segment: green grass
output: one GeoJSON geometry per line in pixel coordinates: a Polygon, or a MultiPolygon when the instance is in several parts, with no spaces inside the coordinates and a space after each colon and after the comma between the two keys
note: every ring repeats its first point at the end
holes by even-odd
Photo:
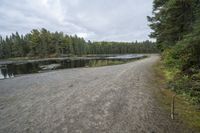
{"type": "Polygon", "coordinates": [[[90,61],[88,65],[88,67],[98,67],[103,66],[114,65],[126,63],[124,61],[110,60],[98,60],[96,61],[95,59],[94,61],[90,61]]]}
{"type": "MultiPolygon", "coordinates": [[[[181,94],[177,94],[175,101],[175,119],[181,121],[189,126],[189,127],[197,129],[200,133],[200,110],[198,105],[194,105],[189,99],[187,94],[183,94],[183,93],[181,94]]],[[[161,62],[158,62],[154,67],[154,68],[156,75],[156,83],[159,88],[160,89],[156,91],[156,94],[157,98],[161,105],[162,106],[170,113],[172,96],[176,93],[171,89],[167,87],[167,82],[172,79],[175,72],[170,71],[169,69],[165,69],[165,68],[161,62]]]]}
{"type": "Polygon", "coordinates": [[[117,65],[127,63],[135,61],[141,59],[143,59],[149,56],[144,56],[143,58],[139,58],[128,60],[91,60],[87,66],[88,67],[98,67],[102,66],[117,65]]]}

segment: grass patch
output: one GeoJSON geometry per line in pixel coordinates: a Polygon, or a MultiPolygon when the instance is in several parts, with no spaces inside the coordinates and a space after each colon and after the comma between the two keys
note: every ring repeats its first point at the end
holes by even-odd
{"type": "MultiPolygon", "coordinates": [[[[199,132],[200,130],[200,109],[199,105],[194,105],[189,99],[187,94],[181,93],[179,94],[177,94],[175,101],[175,119],[181,121],[189,126],[189,127],[197,129],[199,132]]],[[[172,96],[176,93],[171,89],[168,87],[167,82],[172,79],[175,72],[165,69],[165,68],[162,63],[162,62],[159,61],[155,66],[154,64],[154,68],[156,75],[156,82],[158,87],[159,85],[159,88],[156,93],[156,96],[162,107],[163,106],[170,114],[172,96]]]]}
{"type": "Polygon", "coordinates": [[[125,61],[111,60],[93,60],[89,62],[88,67],[98,67],[103,66],[114,65],[121,64],[125,63],[125,61]]]}
{"type": "Polygon", "coordinates": [[[143,56],[145,57],[132,59],[126,60],[92,60],[88,63],[87,67],[96,67],[105,66],[116,65],[123,64],[135,61],[141,59],[143,59],[149,56],[143,56]]]}

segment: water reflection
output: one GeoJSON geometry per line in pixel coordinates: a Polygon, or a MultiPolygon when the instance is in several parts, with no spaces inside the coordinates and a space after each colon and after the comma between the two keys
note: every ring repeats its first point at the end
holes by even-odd
{"type": "Polygon", "coordinates": [[[4,65],[0,67],[0,79],[5,79],[14,77],[18,75],[33,73],[35,73],[47,71],[58,69],[71,68],[84,67],[88,65],[91,60],[65,60],[59,61],[55,60],[51,61],[53,60],[49,61],[39,62],[32,63],[16,64],[12,64],[4,65]]]}
{"type": "Polygon", "coordinates": [[[131,55],[133,56],[128,55],[125,56],[114,57],[110,57],[102,59],[86,59],[72,60],[68,59],[64,60],[52,60],[28,63],[18,64],[12,64],[4,65],[0,66],[0,79],[5,79],[14,77],[18,75],[28,74],[31,73],[35,73],[53,70],[58,69],[73,68],[90,66],[103,65],[116,64],[120,64],[119,61],[127,62],[128,61],[131,59],[138,58],[138,56],[136,55],[131,55]]]}
{"type": "Polygon", "coordinates": [[[14,77],[13,73],[6,68],[0,68],[1,74],[0,75],[0,79],[5,79],[14,77]]]}

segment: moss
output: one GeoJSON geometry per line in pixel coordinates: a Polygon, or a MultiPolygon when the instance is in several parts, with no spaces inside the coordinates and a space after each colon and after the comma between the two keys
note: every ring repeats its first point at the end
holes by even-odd
{"type": "Polygon", "coordinates": [[[164,74],[166,79],[169,80],[173,80],[176,75],[176,74],[180,72],[178,69],[172,68],[170,69],[163,69],[164,74]]]}

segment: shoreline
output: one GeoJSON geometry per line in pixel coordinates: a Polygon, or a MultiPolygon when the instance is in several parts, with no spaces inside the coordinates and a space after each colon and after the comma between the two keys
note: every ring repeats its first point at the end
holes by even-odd
{"type": "MultiPolygon", "coordinates": [[[[0,60],[0,65],[16,64],[34,63],[37,62],[52,61],[56,60],[60,61],[67,60],[97,60],[101,59],[103,60],[105,59],[112,60],[113,58],[109,58],[109,57],[116,56],[118,55],[114,55],[113,54],[111,55],[103,56],[99,55],[91,56],[93,57],[88,56],[74,57],[64,57],[48,58],[32,59],[24,59],[14,60],[10,59],[0,60]]],[[[133,58],[137,59],[142,58],[146,56],[145,54],[121,54],[122,55],[135,55],[137,56],[129,59],[135,59],[133,58]]],[[[116,59],[122,59],[120,58],[115,58],[114,59],[118,60],[116,59]]],[[[120,55],[119,53],[118,56],[119,55],[120,55]]]]}

